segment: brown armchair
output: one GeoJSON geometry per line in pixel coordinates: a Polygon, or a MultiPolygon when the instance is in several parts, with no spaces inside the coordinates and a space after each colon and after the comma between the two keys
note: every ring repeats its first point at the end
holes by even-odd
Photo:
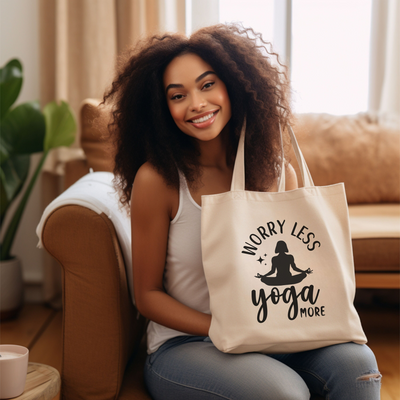
{"type": "MultiPolygon", "coordinates": [[[[146,351],[144,340],[145,320],[140,316],[132,303],[125,268],[124,259],[115,229],[108,216],[78,205],[65,205],[53,211],[43,224],[42,239],[43,247],[58,261],[62,268],[63,300],[63,324],[62,333],[63,339],[61,380],[62,378],[61,400],[150,399],[143,382],[143,368],[146,351]]],[[[88,159],[73,161],[67,164],[65,182],[66,188],[88,172],[90,167],[95,171],[112,171],[113,165],[109,142],[106,135],[95,127],[102,123],[105,132],[106,122],[97,119],[97,101],[87,100],[82,104],[80,117],[82,137],[81,144],[88,159]]]]}
{"type": "MultiPolygon", "coordinates": [[[[131,300],[122,250],[114,226],[106,214],[96,212],[78,205],[65,205],[54,210],[44,222],[42,233],[43,247],[61,264],[63,287],[63,349],[61,398],[65,400],[136,399],[150,399],[143,382],[143,364],[146,353],[143,335],[146,322],[138,314],[131,300]]],[[[399,287],[399,236],[392,232],[392,237],[360,238],[353,240],[354,253],[357,275],[370,276],[369,280],[361,279],[362,287],[399,287]]],[[[83,103],[81,110],[81,144],[87,157],[86,161],[75,161],[67,164],[66,187],[93,169],[95,171],[112,171],[113,167],[111,146],[107,138],[106,122],[96,108],[98,101],[88,100],[83,103]]],[[[336,178],[331,170],[332,164],[340,161],[333,159],[334,153],[324,159],[323,169],[319,167],[319,162],[313,163],[313,154],[321,155],[321,142],[316,143],[319,147],[317,152],[307,140],[309,131],[299,125],[304,132],[298,137],[316,184],[328,184],[336,178]]],[[[364,216],[388,215],[400,221],[399,188],[394,186],[387,201],[392,204],[378,204],[386,194],[381,193],[380,198],[369,202],[366,213],[355,206],[356,213],[364,212],[364,216]],[[383,208],[373,209],[375,203],[383,208]]],[[[391,153],[389,161],[398,163],[398,149],[391,153]]],[[[352,186],[351,191],[360,203],[361,192],[352,186]]],[[[389,178],[398,186],[399,179],[397,172],[389,178]]],[[[311,127],[316,117],[306,123],[311,127]]],[[[332,150],[328,135],[327,147],[332,150]]]]}
{"type": "Polygon", "coordinates": [[[141,341],[144,330],[144,319],[139,316],[132,303],[128,289],[123,257],[113,224],[104,213],[99,215],[95,212],[80,206],[72,205],[58,208],[48,218],[44,227],[42,239],[45,248],[62,265],[63,297],[63,316],[62,381],[61,398],[70,400],[113,399],[150,399],[144,387],[142,370],[145,354],[144,345],[141,341]]]}

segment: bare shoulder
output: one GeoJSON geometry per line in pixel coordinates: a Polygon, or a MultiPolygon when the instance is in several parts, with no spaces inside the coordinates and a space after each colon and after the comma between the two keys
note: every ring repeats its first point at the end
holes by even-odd
{"type": "Polygon", "coordinates": [[[151,194],[153,192],[166,194],[175,191],[172,187],[167,184],[164,178],[150,162],[146,162],[138,170],[134,180],[133,189],[143,190],[151,194]]]}
{"type": "Polygon", "coordinates": [[[134,187],[138,187],[142,188],[143,187],[147,189],[151,189],[152,188],[160,190],[167,186],[162,176],[150,162],[145,162],[139,169],[136,174],[134,182],[134,187]]]}
{"type": "Polygon", "coordinates": [[[179,195],[177,190],[168,185],[163,177],[150,162],[146,162],[139,169],[135,177],[132,189],[131,202],[131,209],[132,213],[145,212],[167,212],[171,215],[176,207],[176,204],[179,200],[179,195]]]}

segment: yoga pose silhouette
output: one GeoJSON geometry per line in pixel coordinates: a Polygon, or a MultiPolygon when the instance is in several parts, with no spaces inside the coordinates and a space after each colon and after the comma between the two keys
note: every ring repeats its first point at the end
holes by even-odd
{"type": "Polygon", "coordinates": [[[304,271],[298,268],[295,264],[293,255],[287,254],[289,250],[288,250],[286,242],[282,241],[278,241],[276,245],[275,252],[279,254],[273,257],[271,261],[272,264],[271,269],[267,274],[263,275],[257,274],[256,278],[260,278],[263,283],[270,286],[274,286],[294,284],[301,282],[307,275],[313,272],[310,268],[304,271]],[[293,275],[291,274],[290,267],[295,271],[299,272],[299,274],[293,275]],[[269,277],[275,273],[276,271],[277,273],[275,277],[269,277]]]}

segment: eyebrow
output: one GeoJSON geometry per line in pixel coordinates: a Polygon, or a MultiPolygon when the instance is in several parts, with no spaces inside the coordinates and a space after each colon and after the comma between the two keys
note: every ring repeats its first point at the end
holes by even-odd
{"type": "MultiPolygon", "coordinates": [[[[205,77],[210,74],[217,74],[213,71],[207,71],[203,73],[198,77],[195,80],[196,83],[203,79],[205,77]]],[[[174,88],[183,88],[183,85],[181,84],[171,84],[167,86],[165,92],[166,90],[166,94],[167,93],[169,89],[174,88]]]]}

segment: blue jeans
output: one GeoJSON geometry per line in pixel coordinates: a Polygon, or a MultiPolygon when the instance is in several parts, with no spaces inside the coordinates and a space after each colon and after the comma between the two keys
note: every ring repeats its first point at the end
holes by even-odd
{"type": "Polygon", "coordinates": [[[208,399],[253,400],[303,400],[310,398],[310,393],[319,394],[330,400],[380,400],[380,377],[375,357],[369,347],[352,343],[339,344],[314,350],[290,354],[271,354],[249,353],[236,355],[222,353],[213,345],[209,338],[194,336],[181,336],[169,340],[154,353],[147,357],[144,374],[146,386],[154,400],[199,400],[208,399]],[[369,373],[376,376],[368,377],[369,373]]]}

